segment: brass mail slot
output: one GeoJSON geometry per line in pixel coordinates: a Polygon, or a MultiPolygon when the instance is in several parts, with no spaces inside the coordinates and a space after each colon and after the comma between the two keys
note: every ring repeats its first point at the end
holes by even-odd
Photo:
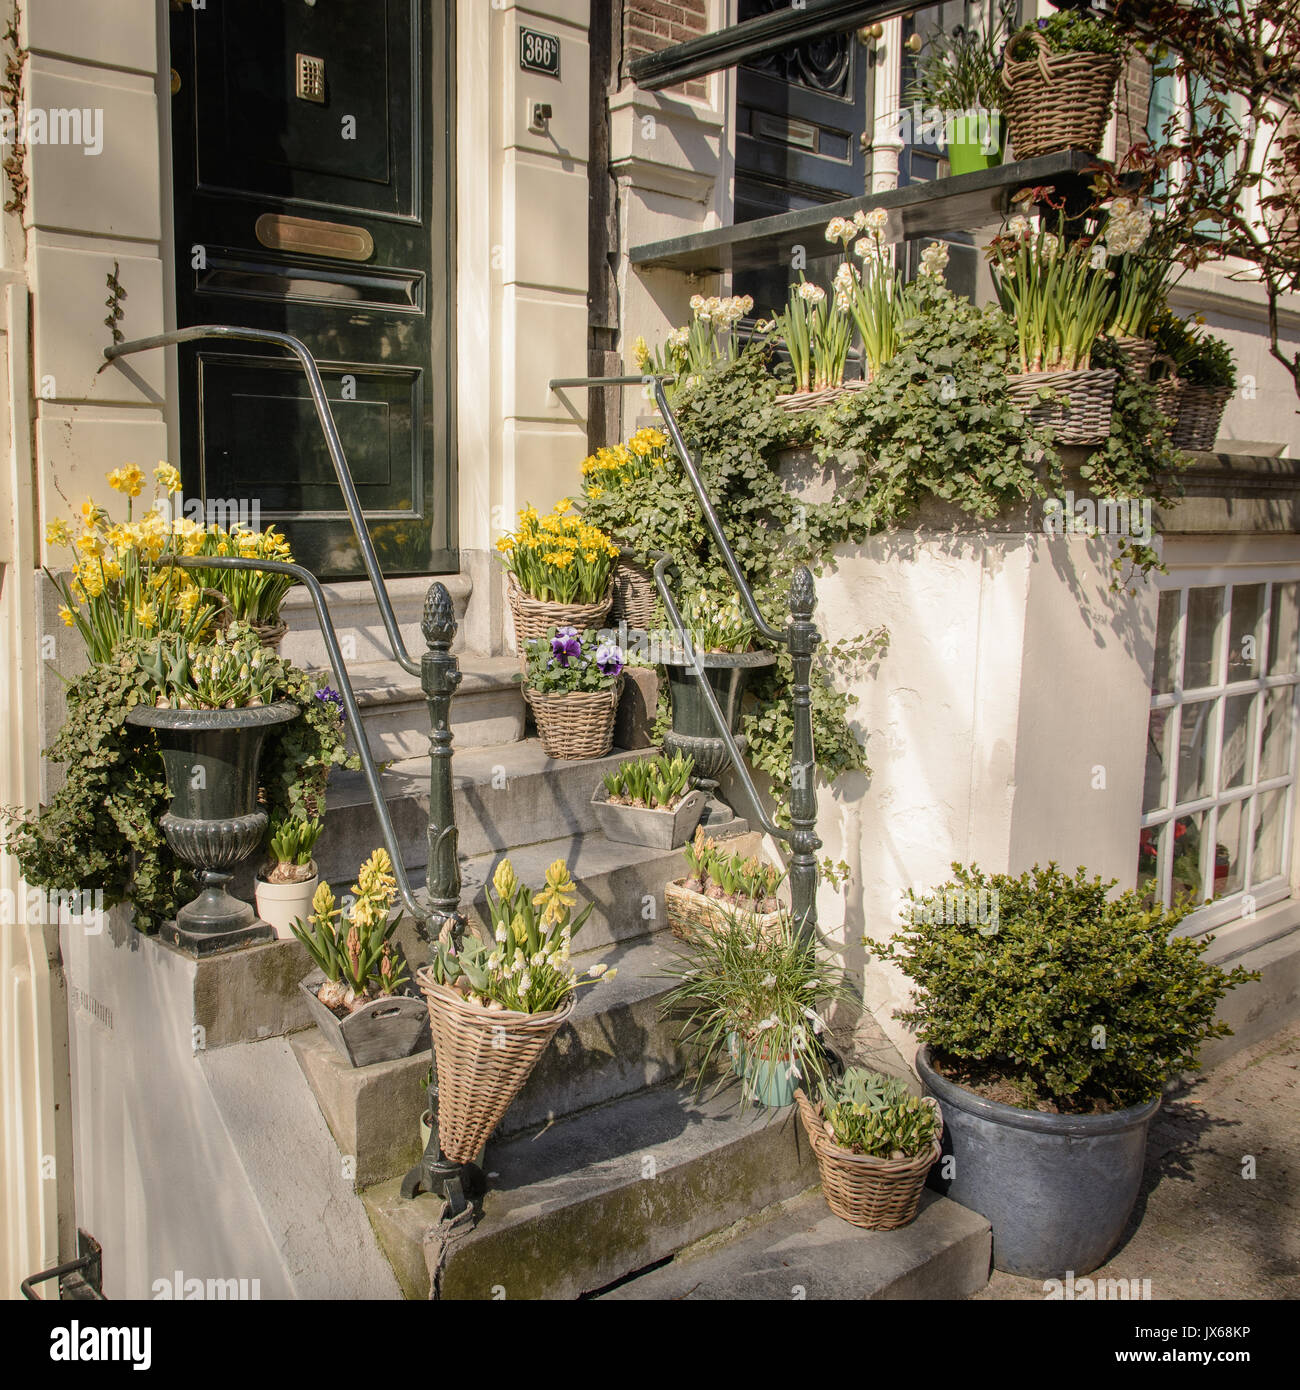
{"type": "Polygon", "coordinates": [[[367,261],[374,253],[374,244],[370,231],[361,227],[277,214],[264,213],[256,220],[255,233],[259,242],[268,249],[312,254],[353,261],[367,261]]]}
{"type": "Polygon", "coordinates": [[[756,113],[756,135],[806,150],[816,151],[818,144],[818,127],[801,121],[762,113],[756,113]]]}

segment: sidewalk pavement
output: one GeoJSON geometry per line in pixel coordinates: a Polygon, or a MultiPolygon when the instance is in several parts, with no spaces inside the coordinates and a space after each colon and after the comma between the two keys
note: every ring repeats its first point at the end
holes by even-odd
{"type": "MultiPolygon", "coordinates": [[[[1236,1055],[1165,1102],[1151,1127],[1143,1188],[1125,1237],[1109,1261],[1093,1273],[1092,1278],[1149,1279],[1152,1300],[1209,1299],[1300,1299],[1300,1026],[1297,1022],[1250,1049],[1236,1055]]],[[[1043,1282],[995,1272],[977,1299],[1024,1300],[1044,1298],[1043,1282]]]]}

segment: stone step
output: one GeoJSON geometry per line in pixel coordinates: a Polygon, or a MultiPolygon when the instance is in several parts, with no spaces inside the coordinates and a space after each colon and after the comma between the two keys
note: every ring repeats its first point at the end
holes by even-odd
{"type": "MultiPolygon", "coordinates": [[[[604,774],[629,757],[653,755],[654,749],[631,754],[616,749],[607,758],[576,760],[549,759],[537,738],[456,750],[453,759],[454,800],[461,855],[474,856],[564,835],[579,835],[597,828],[590,801],[604,774]]],[[[315,854],[323,872],[331,880],[355,873],[357,848],[381,844],[377,818],[361,773],[334,773],[327,798],[326,828],[315,854]]],[[[422,755],[392,764],[381,773],[384,791],[408,868],[423,867],[426,861],[430,763],[426,748],[422,755]]]]}
{"type": "MultiPolygon", "coordinates": [[[[685,1061],[678,1039],[678,1025],[660,1019],[660,1002],[672,983],[663,973],[673,959],[674,940],[668,932],[654,937],[575,956],[580,971],[601,960],[618,970],[616,977],[581,989],[573,1015],[550,1045],[498,1129],[506,1135],[542,1125],[677,1077],[685,1061]]],[[[342,1155],[351,1158],[350,1171],[359,1189],[404,1173],[419,1157],[418,1121],[426,1105],[425,1078],[430,1065],[430,1053],[352,1069],[314,1027],[291,1038],[292,1046],[342,1155]]]]}
{"type": "MultiPolygon", "coordinates": [[[[597,832],[572,835],[511,849],[474,856],[462,862],[462,907],[470,916],[486,926],[487,918],[485,890],[498,863],[508,856],[519,879],[535,888],[542,884],[547,869],[557,858],[565,861],[579,888],[579,905],[591,901],[595,907],[575,940],[575,948],[590,951],[648,936],[667,925],[664,891],[668,882],[685,872],[680,850],[665,851],[609,841],[597,832]]],[[[732,839],[738,853],[758,853],[762,838],[749,831],[732,839]]],[[[423,888],[423,869],[410,876],[417,893],[423,888]]]]}
{"type": "MultiPolygon", "coordinates": [[[[371,586],[365,579],[324,584],[326,603],[348,667],[394,660],[371,586]]],[[[281,655],[305,669],[327,668],[330,662],[310,597],[300,585],[289,591],[281,607],[281,617],[289,627],[280,647],[281,655]]],[[[418,662],[427,648],[420,630],[425,595],[434,577],[389,578],[386,585],[401,634],[411,657],[418,662]]],[[[461,631],[473,585],[466,574],[436,576],[449,590],[461,631]]],[[[452,649],[460,651],[464,641],[459,631],[452,649]]]]}
{"type": "Polygon", "coordinates": [[[397,1178],[363,1193],[373,1227],[407,1297],[461,1299],[569,1299],[600,1290],[755,1211],[805,1189],[816,1180],[816,1167],[792,1111],[738,1110],[738,1083],[699,1101],[672,1087],[648,1090],[543,1127],[489,1143],[486,1158],[489,1186],[478,1225],[447,1237],[439,1222],[443,1201],[432,1194],[404,1201],[397,1178]]]}
{"type": "Polygon", "coordinates": [[[926,1189],[915,1221],[897,1230],[887,1232],[862,1230],[832,1215],[818,1187],[776,1205],[677,1253],[671,1261],[598,1295],[610,1300],[733,1301],[964,1299],[987,1284],[991,1254],[990,1224],[982,1217],[926,1189]]]}
{"type": "MultiPolygon", "coordinates": [[[[394,660],[348,664],[348,674],[356,695],[372,756],[381,764],[419,757],[428,766],[430,727],[428,708],[419,678],[404,671],[394,660]]],[[[524,737],[525,710],[514,657],[465,654],[461,660],[462,681],[451,704],[451,718],[454,746],[459,750],[506,744],[524,737]]]]}

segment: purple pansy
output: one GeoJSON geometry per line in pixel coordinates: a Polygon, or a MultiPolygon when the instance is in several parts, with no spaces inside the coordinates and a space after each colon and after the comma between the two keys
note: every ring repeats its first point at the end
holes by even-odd
{"type": "Polygon", "coordinates": [[[554,658],[562,667],[567,668],[571,660],[580,657],[582,649],[579,636],[575,628],[568,626],[559,628],[551,641],[551,647],[554,658]]]}
{"type": "Polygon", "coordinates": [[[625,663],[624,654],[616,644],[610,643],[602,643],[598,648],[595,655],[595,664],[602,675],[609,677],[617,676],[623,671],[625,663]]]}
{"type": "Polygon", "coordinates": [[[341,725],[346,723],[346,715],[341,694],[332,688],[327,686],[319,689],[315,692],[315,697],[324,703],[334,705],[341,725]]]}

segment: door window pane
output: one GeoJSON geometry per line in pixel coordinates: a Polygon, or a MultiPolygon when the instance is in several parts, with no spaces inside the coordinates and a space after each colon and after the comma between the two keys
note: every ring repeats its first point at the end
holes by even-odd
{"type": "Polygon", "coordinates": [[[1251,679],[1260,674],[1262,654],[1260,650],[1265,586],[1261,584],[1234,586],[1231,600],[1230,633],[1225,683],[1251,679]]]}
{"type": "Polygon", "coordinates": [[[1218,898],[1242,891],[1244,880],[1247,838],[1246,831],[1247,818],[1245,814],[1247,803],[1243,798],[1220,807],[1217,824],[1212,896],[1218,898]]]}
{"type": "Polygon", "coordinates": [[[1183,686],[1186,690],[1217,684],[1218,650],[1217,640],[1223,609],[1224,590],[1217,588],[1192,588],[1188,594],[1187,634],[1183,686]]]}
{"type": "Polygon", "coordinates": [[[1166,590],[1161,593],[1159,602],[1152,688],[1154,694],[1172,693],[1177,672],[1177,654],[1178,622],[1180,610],[1180,590],[1166,590]]]}
{"type": "Polygon", "coordinates": [[[1300,642],[1300,585],[1296,581],[1273,585],[1271,604],[1268,673],[1272,675],[1294,674],[1297,666],[1297,654],[1300,642]]]}
{"type": "Polygon", "coordinates": [[[1178,768],[1177,804],[1184,804],[1210,795],[1212,788],[1214,746],[1213,742],[1215,701],[1206,701],[1183,705],[1180,735],[1180,752],[1178,768]]]}

